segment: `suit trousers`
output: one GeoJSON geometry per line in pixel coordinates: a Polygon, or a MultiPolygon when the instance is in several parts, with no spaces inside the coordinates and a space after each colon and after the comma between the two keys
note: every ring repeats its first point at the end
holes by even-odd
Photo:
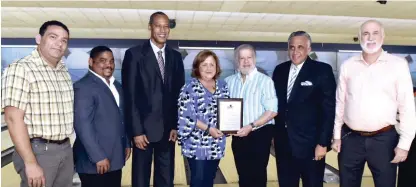
{"type": "Polygon", "coordinates": [[[79,173],[79,175],[81,182],[81,186],[84,187],[121,187],[122,172],[121,169],[119,170],[113,171],[102,174],[91,174],[79,173]]]}
{"type": "MultiPolygon", "coordinates": [[[[320,160],[314,160],[313,156],[301,157],[297,157],[292,154],[292,150],[289,143],[289,139],[286,130],[279,134],[280,137],[274,139],[275,143],[276,159],[276,163],[278,178],[278,182],[280,187],[298,187],[300,180],[301,178],[303,187],[323,187],[323,182],[325,167],[325,157],[320,160]]],[[[314,149],[311,150],[313,154],[314,149]]]]}
{"type": "Polygon", "coordinates": [[[398,187],[414,187],[415,185],[416,162],[416,140],[413,140],[411,147],[408,153],[408,157],[407,157],[406,161],[399,164],[398,181],[398,187]]]}
{"type": "Polygon", "coordinates": [[[154,175],[153,186],[158,187],[173,187],[174,175],[174,155],[175,151],[174,146],[174,142],[168,141],[168,137],[167,135],[158,142],[150,142],[147,146],[145,150],[140,149],[135,146],[133,147],[132,166],[132,187],[149,187],[150,183],[151,169],[153,157],[154,157],[154,175]]]}
{"type": "Polygon", "coordinates": [[[263,127],[252,132],[246,137],[233,137],[232,142],[232,148],[236,167],[239,177],[239,187],[267,187],[267,167],[270,155],[271,142],[273,130],[273,125],[267,125],[263,127]]]}
{"type": "Polygon", "coordinates": [[[373,176],[375,187],[396,187],[396,182],[397,164],[390,163],[393,159],[395,155],[394,150],[398,142],[398,134],[394,127],[388,131],[372,136],[362,136],[358,133],[352,132],[345,124],[342,129],[341,150],[338,156],[338,160],[340,176],[340,187],[360,187],[366,161],[373,176]]]}
{"type": "Polygon", "coordinates": [[[276,158],[276,162],[278,174],[278,182],[280,187],[298,187],[299,185],[300,179],[302,179],[302,187],[323,187],[323,180],[325,168],[325,157],[318,161],[311,158],[297,158],[293,157],[290,153],[286,156],[279,156],[279,158],[276,158]]]}
{"type": "MultiPolygon", "coordinates": [[[[42,143],[31,143],[32,149],[38,163],[43,170],[46,181],[45,187],[72,187],[72,182],[74,171],[73,154],[69,139],[68,141],[62,144],[42,143]]],[[[19,154],[15,151],[13,155],[13,160],[14,166],[16,170],[19,174],[21,178],[21,187],[28,187],[28,180],[26,175],[25,166],[23,160],[19,154]]]]}
{"type": "Polygon", "coordinates": [[[190,187],[213,187],[216,174],[219,163],[220,160],[196,160],[192,158],[187,158],[191,172],[191,182],[190,187]]]}

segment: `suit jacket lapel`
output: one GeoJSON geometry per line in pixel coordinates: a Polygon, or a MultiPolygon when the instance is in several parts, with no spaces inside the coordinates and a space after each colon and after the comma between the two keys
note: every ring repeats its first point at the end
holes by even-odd
{"type": "Polygon", "coordinates": [[[165,51],[165,81],[163,82],[168,83],[169,83],[171,79],[172,72],[174,68],[171,66],[175,63],[172,62],[174,59],[172,48],[169,48],[166,44],[165,51]]]}
{"type": "Polygon", "coordinates": [[[309,63],[311,63],[309,57],[308,57],[304,63],[300,71],[297,76],[292,89],[290,97],[288,102],[290,102],[298,95],[297,91],[298,92],[302,80],[303,80],[308,76],[309,72],[309,63]]]}
{"type": "Polygon", "coordinates": [[[124,100],[122,87],[119,83],[115,81],[114,84],[116,88],[118,93],[119,93],[119,109],[121,113],[122,114],[123,114],[124,100]]]}
{"type": "MultiPolygon", "coordinates": [[[[149,40],[143,45],[142,52],[145,57],[146,57],[145,60],[146,65],[148,65],[152,66],[155,70],[158,77],[162,80],[161,72],[159,66],[157,58],[154,52],[152,46],[151,48],[150,40],[149,40]]],[[[167,56],[166,54],[165,56],[167,56]]]]}
{"type": "MultiPolygon", "coordinates": [[[[90,72],[88,72],[89,75],[96,84],[99,85],[104,92],[104,93],[109,95],[115,105],[117,106],[117,104],[113,94],[107,85],[104,85],[107,83],[105,83],[99,78],[97,76],[90,72]]],[[[120,91],[119,94],[120,96],[120,91]]]]}
{"type": "Polygon", "coordinates": [[[284,94],[284,98],[285,98],[283,102],[287,102],[287,90],[289,75],[291,64],[291,62],[288,63],[284,65],[287,66],[283,69],[285,69],[282,76],[283,77],[282,81],[283,81],[282,87],[283,86],[282,90],[284,94]]]}

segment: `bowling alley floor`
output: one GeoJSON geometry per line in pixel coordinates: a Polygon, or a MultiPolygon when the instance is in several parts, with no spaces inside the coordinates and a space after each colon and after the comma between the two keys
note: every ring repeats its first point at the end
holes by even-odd
{"type": "MultiPolygon", "coordinates": [[[[221,160],[215,181],[215,187],[238,187],[238,177],[231,148],[231,138],[227,138],[226,152],[225,157],[221,160]]],[[[180,151],[180,147],[176,144],[175,149],[175,178],[174,182],[176,187],[184,187],[188,186],[190,177],[186,161],[182,156],[180,151]]],[[[19,186],[20,178],[13,167],[13,163],[11,163],[1,168],[1,187],[15,187],[19,186]]],[[[277,173],[275,159],[271,153],[267,170],[268,172],[268,187],[278,187],[277,180],[277,173]]],[[[122,187],[131,187],[131,158],[126,162],[126,166],[123,168],[122,187]]],[[[3,151],[13,146],[8,131],[6,130],[1,132],[1,146],[3,151]]],[[[371,173],[366,165],[363,176],[362,187],[374,187],[371,173]]],[[[338,170],[337,153],[330,151],[326,157],[326,164],[338,170]]],[[[73,187],[81,187],[79,179],[75,174],[73,187]]],[[[324,183],[324,187],[337,187],[340,185],[336,183],[324,183]]],[[[71,138],[71,142],[73,142],[75,138],[71,138]]],[[[151,177],[151,184],[153,179],[153,174],[151,177]]]]}
{"type": "MultiPolygon", "coordinates": [[[[215,181],[215,187],[238,187],[238,177],[231,149],[231,139],[227,138],[227,145],[225,157],[220,162],[220,164],[215,181]]],[[[176,145],[175,150],[176,157],[175,162],[175,187],[182,187],[189,186],[189,170],[186,161],[182,156],[180,152],[180,147],[176,145]]],[[[19,186],[20,179],[13,167],[13,163],[10,163],[1,169],[1,187],[14,187],[19,186]]],[[[277,180],[277,173],[275,159],[271,153],[267,170],[268,172],[268,187],[278,187],[277,180]]],[[[122,186],[127,187],[131,186],[131,159],[129,159],[123,169],[122,186]]],[[[374,187],[374,185],[368,168],[365,170],[362,185],[364,187],[374,187]]],[[[330,152],[327,157],[326,163],[335,168],[338,168],[336,160],[337,156],[335,152],[330,152]]],[[[337,187],[340,185],[336,183],[325,183],[323,187],[337,187]]],[[[74,187],[80,187],[79,180],[75,174],[74,183],[74,187]]],[[[2,147],[8,142],[2,141],[2,147]]],[[[153,174],[151,177],[151,184],[153,179],[153,174]]],[[[1,140],[5,140],[3,135],[1,140]]]]}

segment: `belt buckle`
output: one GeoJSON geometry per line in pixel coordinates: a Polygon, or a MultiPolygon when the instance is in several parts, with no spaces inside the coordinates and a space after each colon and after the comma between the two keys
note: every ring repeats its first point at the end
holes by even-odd
{"type": "Polygon", "coordinates": [[[362,134],[361,132],[362,136],[370,136],[374,135],[374,132],[362,132],[362,134]]]}

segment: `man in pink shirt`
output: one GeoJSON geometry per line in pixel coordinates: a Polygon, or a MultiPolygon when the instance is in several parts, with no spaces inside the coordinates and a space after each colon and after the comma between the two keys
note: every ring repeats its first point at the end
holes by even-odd
{"type": "Polygon", "coordinates": [[[361,25],[359,35],[362,51],[361,55],[352,57],[341,65],[336,95],[336,113],[332,148],[339,153],[340,187],[360,187],[364,166],[367,161],[377,187],[394,187],[396,183],[396,176],[397,164],[406,160],[410,146],[414,138],[416,129],[416,120],[412,81],[408,65],[406,60],[383,51],[382,46],[385,37],[384,28],[380,22],[371,19],[361,25]],[[400,123],[395,118],[398,111],[400,123]]]}

